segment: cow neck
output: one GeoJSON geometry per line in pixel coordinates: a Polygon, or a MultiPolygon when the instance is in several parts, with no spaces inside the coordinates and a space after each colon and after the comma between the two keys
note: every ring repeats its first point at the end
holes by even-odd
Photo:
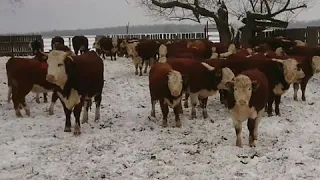
{"type": "Polygon", "coordinates": [[[66,71],[67,77],[68,77],[66,82],[64,86],[62,87],[60,87],[60,92],[62,92],[63,96],[68,97],[71,95],[71,90],[73,89],[79,92],[79,84],[76,71],[76,63],[72,62],[68,63],[70,64],[66,64],[66,71]]]}

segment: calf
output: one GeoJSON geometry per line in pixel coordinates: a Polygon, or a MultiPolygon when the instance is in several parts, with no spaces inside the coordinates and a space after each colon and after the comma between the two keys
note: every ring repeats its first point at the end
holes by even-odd
{"type": "MultiPolygon", "coordinates": [[[[27,105],[25,100],[25,96],[31,91],[39,93],[41,92],[46,93],[53,90],[54,85],[46,81],[47,64],[36,59],[40,57],[36,57],[32,59],[26,58],[10,58],[6,64],[6,69],[9,89],[8,96],[8,101],[10,101],[10,95],[12,91],[12,99],[17,117],[22,117],[20,110],[21,105],[25,110],[27,115],[30,116],[30,109],[27,105]]],[[[49,114],[52,115],[53,111],[54,105],[57,99],[57,95],[53,91],[52,99],[49,111],[49,114]]]]}
{"type": "Polygon", "coordinates": [[[203,117],[206,118],[208,117],[207,109],[206,108],[208,97],[213,95],[217,93],[218,89],[222,89],[225,88],[225,83],[231,80],[234,76],[233,72],[228,68],[217,68],[213,67],[206,63],[197,61],[197,60],[185,58],[168,58],[167,63],[171,65],[173,69],[178,71],[182,74],[188,79],[189,85],[188,93],[190,93],[190,97],[192,108],[191,117],[192,119],[196,118],[196,110],[195,108],[200,98],[200,104],[202,108],[203,112],[203,117]]]}
{"type": "Polygon", "coordinates": [[[181,121],[180,123],[179,113],[182,108],[181,105],[181,98],[183,90],[187,87],[187,82],[178,71],[173,70],[169,64],[165,63],[155,63],[153,67],[150,69],[149,76],[149,88],[150,92],[152,109],[151,112],[151,116],[155,118],[155,104],[157,100],[159,100],[163,116],[163,127],[167,127],[167,117],[169,111],[168,106],[174,109],[175,119],[177,127],[181,127],[181,121]]]}
{"type": "Polygon", "coordinates": [[[209,64],[215,67],[229,67],[236,75],[243,71],[254,68],[258,69],[265,74],[268,80],[269,86],[269,98],[267,111],[269,116],[272,116],[272,110],[273,112],[272,105],[275,101],[275,109],[276,115],[280,115],[280,111],[279,106],[281,99],[281,95],[285,93],[290,87],[290,83],[294,82],[295,78],[299,77],[303,75],[303,73],[297,62],[293,60],[287,61],[280,61],[274,60],[274,61],[263,56],[252,56],[248,58],[242,57],[231,57],[225,60],[223,59],[218,59],[206,61],[209,64]]]}
{"type": "Polygon", "coordinates": [[[88,122],[88,109],[93,96],[96,104],[95,120],[100,119],[100,107],[104,82],[104,66],[103,61],[94,51],[90,51],[78,56],[70,56],[71,54],[66,52],[54,50],[49,53],[47,61],[48,65],[48,69],[46,79],[50,82],[56,85],[57,94],[64,108],[65,116],[66,114],[65,132],[71,132],[71,122],[70,118],[72,110],[75,117],[74,135],[78,135],[81,134],[80,127],[80,116],[83,103],[85,109],[82,121],[82,123],[88,122]]]}
{"type": "Polygon", "coordinates": [[[89,43],[88,42],[88,38],[84,36],[74,36],[72,39],[72,44],[74,49],[75,55],[78,55],[79,50],[81,55],[82,54],[84,54],[82,53],[89,51],[88,47],[89,43]]]}
{"type": "Polygon", "coordinates": [[[152,64],[156,61],[156,56],[159,50],[159,46],[160,46],[156,41],[152,40],[143,40],[138,43],[137,44],[133,50],[133,58],[137,59],[141,59],[141,62],[139,66],[140,72],[140,74],[138,75],[142,76],[142,70],[144,64],[145,66],[144,73],[147,73],[147,69],[149,65],[151,68],[152,64]]]}
{"type": "Polygon", "coordinates": [[[268,101],[268,93],[269,89],[268,85],[268,81],[265,75],[260,71],[256,69],[251,69],[242,72],[235,77],[233,81],[226,83],[230,93],[227,97],[228,104],[228,108],[230,111],[230,115],[233,121],[236,133],[236,146],[242,147],[242,123],[248,119],[247,125],[249,130],[249,146],[255,146],[255,142],[258,138],[258,127],[261,119],[264,112],[264,109],[268,101]]]}

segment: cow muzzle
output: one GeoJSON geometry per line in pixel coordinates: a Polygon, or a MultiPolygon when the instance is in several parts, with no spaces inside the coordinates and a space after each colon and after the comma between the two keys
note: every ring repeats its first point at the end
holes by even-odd
{"type": "Polygon", "coordinates": [[[55,82],[55,77],[52,75],[48,74],[46,77],[46,79],[47,81],[53,83],[51,82],[55,82]]]}
{"type": "Polygon", "coordinates": [[[181,94],[180,93],[178,90],[174,90],[176,91],[172,91],[171,94],[172,96],[177,97],[181,94]]]}
{"type": "Polygon", "coordinates": [[[248,105],[248,101],[241,99],[243,100],[239,100],[238,99],[237,104],[242,106],[247,105],[248,105]]]}

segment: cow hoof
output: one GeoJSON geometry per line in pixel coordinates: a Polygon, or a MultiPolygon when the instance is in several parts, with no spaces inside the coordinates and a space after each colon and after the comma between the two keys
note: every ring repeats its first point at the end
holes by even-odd
{"type": "Polygon", "coordinates": [[[44,103],[47,103],[49,101],[45,99],[44,98],[44,103]]]}
{"type": "Polygon", "coordinates": [[[162,124],[163,129],[164,128],[168,127],[168,124],[166,122],[162,124]]]}
{"type": "Polygon", "coordinates": [[[191,115],[191,119],[194,120],[192,119],[196,119],[196,115],[191,115]]]}
{"type": "Polygon", "coordinates": [[[181,128],[182,126],[181,122],[176,122],[176,127],[181,128]]]}
{"type": "Polygon", "coordinates": [[[49,115],[53,115],[55,113],[51,110],[49,110],[49,115]]]}
{"type": "Polygon", "coordinates": [[[207,112],[203,112],[203,117],[204,119],[208,118],[208,113],[207,112]]]}
{"type": "Polygon", "coordinates": [[[256,147],[256,146],[255,142],[253,142],[248,145],[251,147],[256,147]]]}
{"type": "Polygon", "coordinates": [[[150,116],[155,118],[155,112],[152,112],[151,114],[152,115],[150,116]]]}
{"type": "Polygon", "coordinates": [[[294,101],[298,101],[297,97],[294,97],[294,101]]]}
{"type": "Polygon", "coordinates": [[[302,97],[302,101],[307,101],[305,100],[307,99],[302,97]]]}
{"type": "Polygon", "coordinates": [[[16,115],[18,118],[22,118],[22,115],[20,111],[16,111],[16,115]]]}
{"type": "Polygon", "coordinates": [[[64,132],[71,132],[71,127],[65,127],[64,132]]]}
{"type": "Polygon", "coordinates": [[[83,119],[81,122],[82,124],[87,123],[88,123],[88,119],[83,119]]]}
{"type": "Polygon", "coordinates": [[[140,73],[139,76],[142,76],[142,73],[140,73]]]}
{"type": "Polygon", "coordinates": [[[188,103],[184,103],[184,108],[188,108],[188,103]]]}
{"type": "Polygon", "coordinates": [[[135,75],[138,75],[138,72],[135,72],[135,75]]]}
{"type": "Polygon", "coordinates": [[[279,113],[275,114],[280,117],[282,115],[279,113]]]}
{"type": "Polygon", "coordinates": [[[40,100],[38,99],[36,99],[36,103],[40,103],[40,100]]]}
{"type": "Polygon", "coordinates": [[[272,114],[268,113],[268,117],[272,117],[274,115],[271,113],[272,114]]]}

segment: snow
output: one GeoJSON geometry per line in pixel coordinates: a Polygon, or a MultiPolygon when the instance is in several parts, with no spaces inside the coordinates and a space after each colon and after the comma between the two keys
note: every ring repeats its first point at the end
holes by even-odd
{"type": "Polygon", "coordinates": [[[116,61],[105,60],[105,83],[104,87],[100,122],[94,123],[94,104],[89,114],[89,124],[82,125],[82,134],[77,138],[71,133],[63,132],[65,117],[60,102],[56,103],[54,115],[48,116],[49,102],[38,104],[34,101],[35,94],[30,93],[26,98],[31,108],[31,117],[16,118],[12,103],[7,104],[6,99],[7,91],[5,69],[5,63],[8,58],[0,58],[1,68],[0,80],[2,85],[0,96],[0,180],[15,179],[67,179],[71,180],[90,179],[132,179],[136,180],[157,179],[185,180],[240,179],[315,179],[320,176],[320,133],[319,129],[320,105],[320,98],[318,90],[320,79],[316,77],[311,80],[306,90],[307,102],[293,101],[293,94],[292,89],[283,97],[281,105],[282,117],[266,117],[262,119],[259,130],[259,138],[256,148],[249,148],[248,143],[248,131],[245,123],[243,126],[244,148],[235,147],[235,132],[226,109],[218,102],[218,96],[210,98],[208,102],[208,111],[210,118],[205,120],[201,116],[201,110],[197,111],[198,119],[190,121],[190,108],[184,110],[184,114],[181,118],[183,125],[182,129],[175,128],[174,116],[171,109],[169,115],[169,128],[161,128],[162,117],[158,103],[156,107],[156,120],[148,118],[151,108],[149,96],[147,75],[140,77],[134,75],[134,68],[131,60],[120,58],[116,61]]]}

